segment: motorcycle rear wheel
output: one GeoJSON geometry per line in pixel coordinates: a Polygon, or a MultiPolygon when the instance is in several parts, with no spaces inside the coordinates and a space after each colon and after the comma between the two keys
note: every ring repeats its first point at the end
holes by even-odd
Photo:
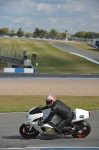
{"type": "Polygon", "coordinates": [[[37,137],[39,134],[39,132],[32,128],[32,129],[33,130],[29,131],[30,126],[25,124],[22,124],[19,129],[20,134],[25,138],[29,139],[37,137]]]}
{"type": "Polygon", "coordinates": [[[72,136],[76,138],[83,138],[87,136],[90,132],[91,131],[91,127],[89,123],[85,121],[85,123],[83,122],[82,126],[81,124],[81,129],[76,133],[72,133],[72,136]]]}

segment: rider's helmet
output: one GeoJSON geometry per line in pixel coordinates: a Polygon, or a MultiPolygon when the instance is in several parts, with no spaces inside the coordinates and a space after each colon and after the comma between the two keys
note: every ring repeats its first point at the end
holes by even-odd
{"type": "Polygon", "coordinates": [[[54,95],[50,95],[46,97],[46,103],[48,107],[52,106],[56,101],[56,96],[54,95]]]}

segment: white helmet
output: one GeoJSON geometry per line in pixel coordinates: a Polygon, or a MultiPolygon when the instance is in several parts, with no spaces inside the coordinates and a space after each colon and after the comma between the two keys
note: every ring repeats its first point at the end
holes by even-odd
{"type": "Polygon", "coordinates": [[[56,101],[56,96],[54,95],[50,95],[46,97],[46,103],[48,107],[52,106],[56,101]]]}

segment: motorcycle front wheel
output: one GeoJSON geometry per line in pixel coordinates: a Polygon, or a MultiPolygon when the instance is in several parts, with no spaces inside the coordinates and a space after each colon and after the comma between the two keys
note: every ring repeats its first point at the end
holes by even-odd
{"type": "Polygon", "coordinates": [[[84,122],[80,125],[78,126],[81,126],[79,131],[77,133],[73,133],[72,136],[76,138],[83,138],[87,136],[90,132],[91,131],[91,127],[89,123],[88,123],[86,120],[84,124],[84,122]]]}
{"type": "Polygon", "coordinates": [[[29,139],[37,137],[39,134],[38,130],[37,132],[33,127],[31,131],[29,130],[30,126],[25,124],[22,124],[19,129],[20,134],[25,138],[29,139]]]}

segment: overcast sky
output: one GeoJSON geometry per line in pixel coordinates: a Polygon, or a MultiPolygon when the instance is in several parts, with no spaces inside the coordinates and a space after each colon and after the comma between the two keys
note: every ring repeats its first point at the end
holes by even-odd
{"type": "Polygon", "coordinates": [[[23,31],[28,32],[34,32],[35,28],[43,29],[49,31],[52,29],[54,29],[59,32],[63,32],[67,29],[70,34],[74,34],[79,31],[87,31],[98,32],[99,34],[99,0],[0,0],[0,28],[7,27],[11,30],[14,29],[12,30],[18,31],[19,28],[22,28],[23,31]]]}

